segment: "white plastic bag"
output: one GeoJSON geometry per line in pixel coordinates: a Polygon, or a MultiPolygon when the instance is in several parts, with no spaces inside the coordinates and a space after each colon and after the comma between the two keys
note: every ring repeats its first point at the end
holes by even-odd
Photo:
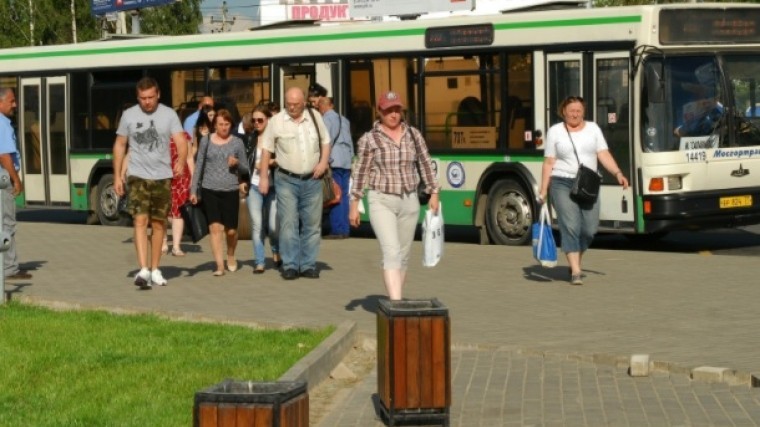
{"type": "Polygon", "coordinates": [[[444,222],[442,210],[442,204],[439,203],[439,208],[436,214],[430,209],[426,209],[425,216],[422,226],[423,258],[423,266],[428,267],[433,267],[438,264],[443,255],[444,239],[444,222]]]}

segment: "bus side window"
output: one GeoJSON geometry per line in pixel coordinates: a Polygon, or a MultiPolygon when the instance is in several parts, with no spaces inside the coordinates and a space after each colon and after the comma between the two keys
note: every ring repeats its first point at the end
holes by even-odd
{"type": "Polygon", "coordinates": [[[463,98],[459,104],[457,110],[457,126],[487,126],[487,118],[482,103],[478,98],[471,96],[463,98]]]}
{"type": "Polygon", "coordinates": [[[110,130],[111,128],[110,124],[110,120],[106,114],[101,112],[99,112],[94,114],[94,123],[95,121],[94,130],[110,130]]]}

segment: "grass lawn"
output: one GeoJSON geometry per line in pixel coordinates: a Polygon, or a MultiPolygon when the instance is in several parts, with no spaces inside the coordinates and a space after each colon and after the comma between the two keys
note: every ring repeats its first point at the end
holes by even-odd
{"type": "Polygon", "coordinates": [[[191,426],[194,393],[229,378],[258,381],[274,381],[330,334],[334,328],[319,330],[256,330],[247,327],[167,320],[153,315],[119,315],[98,311],[57,311],[13,302],[0,307],[0,426],[191,426]]]}

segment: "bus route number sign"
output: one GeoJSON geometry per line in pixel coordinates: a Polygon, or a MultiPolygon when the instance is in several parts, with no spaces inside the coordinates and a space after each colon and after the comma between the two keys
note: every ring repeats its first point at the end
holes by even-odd
{"type": "Polygon", "coordinates": [[[452,128],[451,137],[451,144],[454,149],[496,149],[496,129],[493,127],[467,127],[456,127],[452,128]]]}
{"type": "Polygon", "coordinates": [[[427,28],[425,32],[425,48],[459,47],[457,46],[485,46],[492,45],[494,41],[494,28],[492,24],[477,24],[473,25],[437,27],[427,28]]]}

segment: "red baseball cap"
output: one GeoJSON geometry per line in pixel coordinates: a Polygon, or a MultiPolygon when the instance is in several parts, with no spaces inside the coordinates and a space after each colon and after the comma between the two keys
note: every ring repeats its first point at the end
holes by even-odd
{"type": "Polygon", "coordinates": [[[387,91],[380,96],[377,103],[377,108],[384,111],[392,107],[398,106],[403,108],[404,106],[399,95],[393,91],[387,91]]]}

